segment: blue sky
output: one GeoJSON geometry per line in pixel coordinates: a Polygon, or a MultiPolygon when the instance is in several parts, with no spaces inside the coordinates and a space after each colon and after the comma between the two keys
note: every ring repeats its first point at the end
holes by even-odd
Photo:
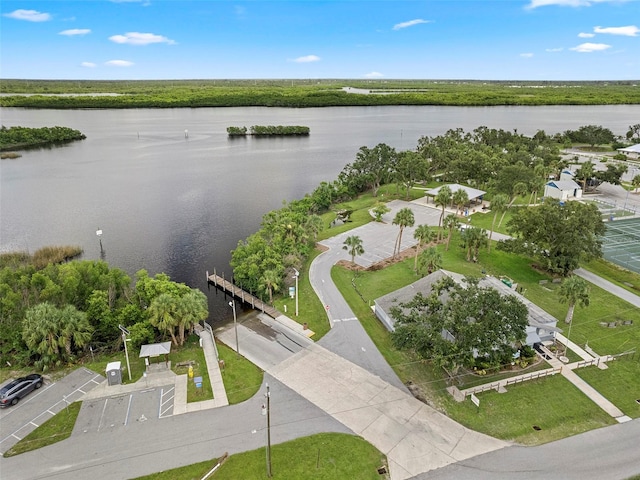
{"type": "Polygon", "coordinates": [[[63,79],[197,79],[280,78],[555,80],[640,80],[640,0],[458,0],[385,1],[333,0],[317,1],[135,0],[17,1],[3,0],[0,4],[0,78],[63,79]]]}

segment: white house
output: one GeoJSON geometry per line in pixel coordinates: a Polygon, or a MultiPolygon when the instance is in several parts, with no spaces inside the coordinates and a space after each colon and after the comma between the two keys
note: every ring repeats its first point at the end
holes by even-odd
{"type": "Polygon", "coordinates": [[[545,197],[555,198],[563,202],[572,199],[578,199],[582,197],[582,187],[573,180],[553,180],[545,183],[544,196],[545,197]]]}

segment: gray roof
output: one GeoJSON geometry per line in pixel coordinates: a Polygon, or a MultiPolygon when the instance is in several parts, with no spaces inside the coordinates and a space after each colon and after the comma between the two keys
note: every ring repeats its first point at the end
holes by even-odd
{"type": "Polygon", "coordinates": [[[562,191],[571,191],[576,189],[580,189],[582,188],[579,184],[572,180],[554,180],[546,183],[547,186],[551,186],[556,188],[562,191]]]}
{"type": "MultiPolygon", "coordinates": [[[[449,184],[445,186],[447,186],[451,189],[452,193],[454,193],[459,190],[466,190],[469,200],[475,199],[487,193],[481,190],[466,186],[458,184],[449,184]]],[[[424,195],[432,196],[436,196],[440,189],[446,185],[441,186],[436,188],[426,190],[424,195]]]]}
{"type": "MultiPolygon", "coordinates": [[[[410,301],[419,291],[424,296],[428,296],[437,282],[446,277],[452,278],[456,283],[461,284],[464,282],[464,276],[460,274],[444,270],[439,270],[407,286],[376,299],[375,302],[381,309],[388,313],[391,307],[410,301]]],[[[563,331],[556,327],[557,319],[506,285],[500,280],[491,276],[484,276],[479,281],[479,286],[484,287],[492,287],[499,291],[502,295],[512,295],[519,299],[528,309],[528,324],[534,327],[541,328],[548,331],[563,331]]]]}
{"type": "Polygon", "coordinates": [[[139,358],[146,357],[153,357],[158,356],[162,354],[169,354],[171,349],[171,341],[166,342],[151,344],[142,345],[140,351],[139,358]]]}

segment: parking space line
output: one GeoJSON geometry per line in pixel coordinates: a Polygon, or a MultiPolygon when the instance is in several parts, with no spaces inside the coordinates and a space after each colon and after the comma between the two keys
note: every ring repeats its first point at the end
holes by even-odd
{"type": "Polygon", "coordinates": [[[160,393],[160,403],[158,411],[158,418],[162,417],[161,416],[162,400],[164,394],[163,393],[164,388],[161,388],[160,393]]]}
{"type": "Polygon", "coordinates": [[[97,431],[100,431],[102,424],[102,423],[106,409],[108,400],[108,398],[105,398],[105,400],[102,412],[100,418],[97,431]]]}
{"type": "Polygon", "coordinates": [[[19,440],[23,439],[22,438],[18,436],[14,433],[13,433],[9,436],[11,436],[19,440]]]}
{"type": "Polygon", "coordinates": [[[174,409],[173,408],[173,404],[171,404],[167,409],[162,412],[161,413],[160,417],[158,418],[164,418],[164,414],[170,410],[174,409]]]}
{"type": "Polygon", "coordinates": [[[133,394],[130,394],[129,399],[126,415],[124,424],[125,426],[129,424],[128,423],[131,407],[132,402],[133,398],[133,394]]]}
{"type": "Polygon", "coordinates": [[[32,425],[34,425],[36,428],[40,426],[32,421],[28,422],[32,425]]]}

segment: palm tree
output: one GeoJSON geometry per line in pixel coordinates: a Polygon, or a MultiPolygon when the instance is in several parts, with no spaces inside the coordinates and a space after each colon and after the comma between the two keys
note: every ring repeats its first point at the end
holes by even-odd
{"type": "Polygon", "coordinates": [[[406,207],[399,210],[396,214],[392,223],[399,226],[399,233],[397,238],[393,256],[395,257],[400,252],[402,237],[403,232],[404,228],[413,226],[415,222],[415,218],[413,212],[410,208],[406,207]]]}
{"type": "Polygon", "coordinates": [[[426,274],[430,274],[442,267],[442,254],[437,251],[436,247],[431,246],[420,254],[418,262],[418,268],[417,272],[422,276],[426,274]]]}
{"type": "Polygon", "coordinates": [[[509,201],[509,197],[505,194],[498,194],[493,197],[491,201],[490,206],[491,211],[494,211],[494,216],[492,221],[490,233],[488,239],[489,240],[488,247],[488,252],[490,252],[492,235],[494,231],[495,224],[498,214],[505,211],[507,207],[509,201]]]}
{"type": "Polygon", "coordinates": [[[416,248],[416,252],[414,260],[414,270],[418,271],[417,270],[417,262],[418,256],[423,245],[430,243],[434,239],[435,235],[428,225],[423,224],[418,226],[414,232],[414,237],[418,242],[416,248]]]}
{"type": "Polygon", "coordinates": [[[565,319],[565,324],[571,324],[573,317],[576,304],[586,308],[589,304],[589,291],[590,289],[587,281],[580,277],[574,275],[565,279],[560,286],[558,293],[559,294],[561,303],[568,303],[568,310],[565,319]]]}
{"type": "Polygon", "coordinates": [[[439,230],[438,235],[438,240],[442,239],[440,227],[441,228],[446,206],[451,202],[452,192],[449,186],[445,185],[440,188],[434,199],[435,206],[439,206],[442,208],[442,212],[440,216],[438,226],[439,230]]]}
{"type": "Polygon", "coordinates": [[[460,221],[455,214],[449,214],[444,218],[443,223],[443,228],[448,230],[448,235],[447,240],[446,247],[445,251],[448,251],[451,239],[453,234],[453,230],[460,225],[460,221]]]}
{"type": "Polygon", "coordinates": [[[280,287],[281,276],[274,268],[269,270],[265,270],[259,281],[263,288],[268,292],[269,296],[269,300],[270,304],[273,304],[273,292],[278,291],[280,287]]]}
{"type": "Polygon", "coordinates": [[[305,222],[304,227],[307,233],[307,235],[311,237],[315,241],[319,233],[323,230],[324,226],[322,219],[320,216],[314,214],[308,216],[305,222]]]}
{"type": "Polygon", "coordinates": [[[355,256],[364,254],[364,249],[362,245],[362,241],[360,237],[353,235],[355,236],[350,236],[346,238],[343,245],[343,249],[348,251],[351,256],[351,262],[355,264],[355,256]]]}
{"type": "Polygon", "coordinates": [[[632,182],[631,182],[633,187],[635,188],[635,193],[639,192],[638,191],[638,188],[640,188],[640,175],[637,175],[633,177],[632,182]]]}
{"type": "Polygon", "coordinates": [[[463,189],[460,189],[455,191],[452,195],[452,202],[456,207],[456,214],[463,211],[464,206],[469,202],[469,199],[467,191],[463,189]]]}
{"type": "Polygon", "coordinates": [[[487,238],[486,230],[478,227],[470,227],[463,230],[462,235],[461,235],[463,244],[462,245],[466,250],[466,260],[476,262],[478,256],[479,248],[486,242],[487,238]]]}
{"type": "Polygon", "coordinates": [[[180,345],[183,345],[185,340],[185,330],[191,330],[195,324],[208,318],[208,304],[206,296],[199,289],[190,289],[192,290],[181,297],[178,306],[179,323],[178,324],[180,345]]]}
{"type": "Polygon", "coordinates": [[[26,311],[24,320],[22,326],[22,337],[30,351],[40,356],[40,360],[36,363],[44,369],[52,364],[59,364],[61,350],[64,346],[64,341],[60,336],[59,311],[55,306],[47,302],[36,305],[26,311]]]}
{"type": "Polygon", "coordinates": [[[67,356],[71,357],[72,353],[72,345],[78,348],[82,348],[88,344],[92,337],[93,329],[85,313],[78,311],[73,305],[66,305],[60,312],[59,317],[59,321],[61,325],[61,331],[60,333],[61,341],[64,341],[64,345],[67,356]]]}
{"type": "Polygon", "coordinates": [[[587,161],[581,164],[580,168],[575,171],[575,178],[582,180],[583,186],[583,192],[586,193],[586,189],[588,180],[594,176],[595,170],[595,165],[592,161],[587,161]]]}
{"type": "Polygon", "coordinates": [[[178,342],[175,336],[175,327],[178,325],[179,321],[177,314],[179,299],[168,293],[163,293],[154,298],[147,310],[149,317],[149,322],[159,330],[168,332],[172,338],[172,342],[177,346],[178,342]]]}
{"type": "Polygon", "coordinates": [[[500,227],[505,215],[506,215],[507,210],[511,208],[518,196],[525,195],[528,191],[528,187],[526,183],[522,182],[517,182],[512,189],[512,196],[511,200],[506,208],[503,212],[497,227],[500,227]]]}

